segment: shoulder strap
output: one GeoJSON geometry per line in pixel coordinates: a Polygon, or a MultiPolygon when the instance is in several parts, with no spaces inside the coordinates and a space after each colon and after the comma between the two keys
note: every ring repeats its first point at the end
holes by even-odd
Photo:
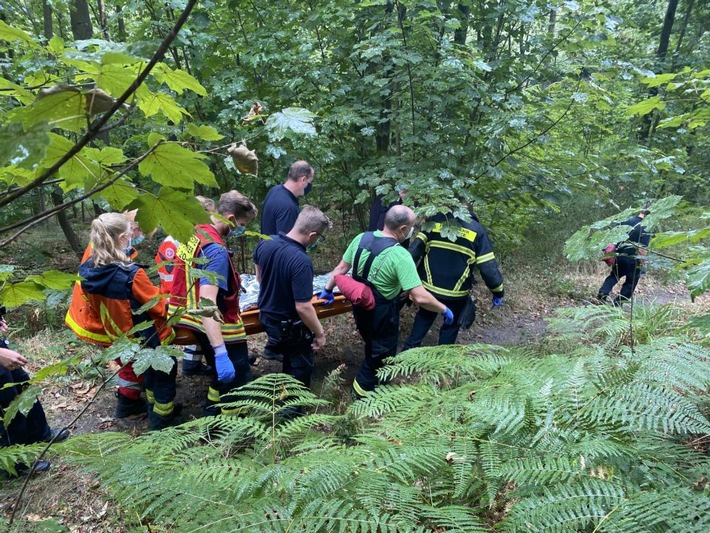
{"type": "Polygon", "coordinates": [[[370,270],[375,258],[386,249],[399,244],[395,239],[386,237],[376,237],[373,232],[366,232],[361,239],[355,257],[353,265],[353,278],[364,283],[368,283],[368,278],[370,270]],[[366,248],[370,253],[363,268],[362,275],[358,275],[360,257],[366,248]]]}

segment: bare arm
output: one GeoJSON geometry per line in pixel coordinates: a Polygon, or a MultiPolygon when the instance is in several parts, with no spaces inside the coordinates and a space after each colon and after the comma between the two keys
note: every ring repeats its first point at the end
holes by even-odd
{"type": "Polygon", "coordinates": [[[258,264],[255,264],[255,272],[256,280],[260,285],[261,281],[261,273],[260,268],[258,264]]]}
{"type": "MultiPolygon", "coordinates": [[[[221,324],[212,317],[202,317],[202,322],[207,336],[212,347],[218,346],[224,343],[221,330],[221,324]]],[[[202,285],[200,288],[200,296],[213,302],[216,307],[217,296],[219,288],[214,285],[202,285]]]]}
{"type": "Polygon", "coordinates": [[[350,269],[351,265],[342,260],[334,269],[331,273],[329,278],[326,284],[325,289],[331,292],[336,284],[334,280],[336,275],[342,275],[346,274],[350,269]]]}
{"type": "Polygon", "coordinates": [[[420,285],[410,290],[410,296],[416,304],[423,308],[433,312],[442,313],[446,311],[446,306],[440,302],[421,285],[420,285]]]}
{"type": "Polygon", "coordinates": [[[317,316],[317,314],[311,302],[295,302],[296,311],[306,327],[307,327],[314,333],[315,337],[312,347],[315,351],[319,349],[325,344],[325,339],[324,330],[317,316]]]}

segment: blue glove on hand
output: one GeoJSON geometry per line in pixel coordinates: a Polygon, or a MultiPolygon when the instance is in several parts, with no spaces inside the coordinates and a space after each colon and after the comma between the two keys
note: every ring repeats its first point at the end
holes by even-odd
{"type": "Polygon", "coordinates": [[[333,303],[334,303],[334,301],[335,297],[333,292],[326,289],[323,289],[318,296],[319,299],[323,299],[324,300],[323,305],[329,305],[333,303]]]}
{"type": "Polygon", "coordinates": [[[503,303],[503,297],[501,297],[493,296],[492,301],[492,307],[490,308],[495,308],[499,306],[503,303]]]}
{"type": "Polygon", "coordinates": [[[215,355],[215,365],[219,382],[226,383],[232,382],[235,378],[235,369],[228,355],[225,345],[221,343],[221,345],[214,347],[215,355]]]}
{"type": "Polygon", "coordinates": [[[454,316],[452,311],[451,311],[447,306],[445,310],[442,314],[444,323],[444,325],[448,326],[452,324],[454,320],[454,316]]]}

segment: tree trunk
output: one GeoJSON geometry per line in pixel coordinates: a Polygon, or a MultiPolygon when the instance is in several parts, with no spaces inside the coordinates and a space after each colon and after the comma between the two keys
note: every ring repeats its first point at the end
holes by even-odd
{"type": "MultiPolygon", "coordinates": [[[[675,17],[675,14],[679,0],[669,0],[667,9],[660,37],[659,46],[657,50],[658,65],[657,70],[662,73],[663,69],[663,65],[667,52],[675,17]]],[[[644,116],[640,134],[640,140],[648,140],[651,136],[656,120],[656,113],[652,112],[644,116]]],[[[649,96],[654,98],[658,93],[658,88],[654,87],[649,90],[649,96]]]]}
{"type": "Polygon", "coordinates": [[[53,32],[52,7],[47,0],[43,0],[43,17],[44,35],[47,40],[51,39],[54,34],[53,32]]]}
{"type": "Polygon", "coordinates": [[[121,42],[126,42],[127,36],[124,18],[122,12],[122,6],[118,5],[116,8],[118,29],[118,40],[121,42]]]}
{"type": "Polygon", "coordinates": [[[76,40],[85,40],[93,38],[93,29],[87,0],[72,0],[72,4],[70,7],[70,17],[72,33],[76,40]]]}
{"type": "Polygon", "coordinates": [[[660,39],[659,47],[657,51],[657,57],[662,60],[666,57],[669,42],[675,18],[675,14],[679,0],[669,0],[668,6],[665,17],[660,39]]]}
{"type": "Polygon", "coordinates": [[[460,27],[454,31],[454,42],[461,45],[465,45],[468,33],[469,21],[471,9],[469,5],[458,4],[460,27]]]}
{"type": "MultiPolygon", "coordinates": [[[[69,221],[65,210],[57,212],[57,219],[64,234],[72,250],[73,250],[80,258],[83,252],[80,242],[69,221]]],[[[63,202],[63,196],[60,189],[55,189],[52,193],[52,199],[55,206],[61,205],[63,202]]]]}

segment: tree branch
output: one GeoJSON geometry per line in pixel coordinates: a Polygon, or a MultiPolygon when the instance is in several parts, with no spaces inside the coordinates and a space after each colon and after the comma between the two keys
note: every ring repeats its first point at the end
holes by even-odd
{"type": "Polygon", "coordinates": [[[169,33],[162,42],[148,64],[124,93],[119,97],[111,108],[104,114],[102,118],[89,128],[85,135],[63,156],[53,165],[47,169],[37,178],[25,186],[18,189],[12,193],[6,194],[4,198],[0,199],[0,208],[8,204],[37,187],[52,176],[60,168],[97,136],[101,130],[115,113],[141,85],[151,71],[162,58],[186,21],[197,0],[189,0],[181,15],[169,33]]]}
{"type": "Polygon", "coordinates": [[[97,193],[109,187],[152,153],[162,142],[162,141],[153,146],[145,153],[131,163],[105,183],[92,189],[84,194],[74,199],[54,207],[49,210],[14,224],[3,229],[2,231],[8,231],[23,226],[20,230],[4,241],[0,243],[0,250],[13,241],[20,235],[35,225],[53,216],[58,212],[84,200],[97,193]]]}

